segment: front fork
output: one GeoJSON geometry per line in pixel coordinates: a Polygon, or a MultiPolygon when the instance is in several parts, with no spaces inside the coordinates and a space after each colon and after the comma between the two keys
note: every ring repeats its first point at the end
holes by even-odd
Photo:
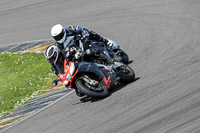
{"type": "Polygon", "coordinates": [[[82,80],[93,86],[97,86],[98,84],[96,80],[96,82],[88,77],[87,75],[83,75],[81,78],[82,80]]]}

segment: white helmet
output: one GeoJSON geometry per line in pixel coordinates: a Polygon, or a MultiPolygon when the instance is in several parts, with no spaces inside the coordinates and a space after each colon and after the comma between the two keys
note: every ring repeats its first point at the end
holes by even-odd
{"type": "Polygon", "coordinates": [[[59,43],[64,43],[64,42],[66,38],[66,32],[64,27],[60,24],[58,24],[54,25],[51,29],[51,36],[59,43]]]}
{"type": "Polygon", "coordinates": [[[59,56],[59,51],[58,47],[54,45],[51,45],[47,47],[44,53],[45,58],[51,63],[49,64],[56,64],[57,61],[59,56]]]}

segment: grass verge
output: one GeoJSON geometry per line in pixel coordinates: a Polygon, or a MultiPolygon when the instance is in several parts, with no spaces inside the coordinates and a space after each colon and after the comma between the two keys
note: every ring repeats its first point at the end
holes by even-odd
{"type": "Polygon", "coordinates": [[[45,59],[43,54],[39,54],[32,52],[23,52],[19,53],[0,53],[0,117],[7,115],[11,111],[16,108],[17,108],[22,104],[30,100],[35,96],[41,93],[46,89],[50,87],[51,83],[56,77],[52,72],[50,69],[50,65],[45,59]]]}

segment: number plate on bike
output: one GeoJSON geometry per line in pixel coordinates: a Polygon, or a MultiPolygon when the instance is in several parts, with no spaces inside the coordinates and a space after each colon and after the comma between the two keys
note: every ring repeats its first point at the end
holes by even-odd
{"type": "Polygon", "coordinates": [[[69,66],[67,66],[65,70],[65,72],[67,72],[69,68],[69,66]]]}

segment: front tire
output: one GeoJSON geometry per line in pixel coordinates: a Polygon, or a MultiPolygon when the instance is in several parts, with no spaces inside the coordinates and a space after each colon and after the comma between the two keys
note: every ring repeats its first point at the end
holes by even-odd
{"type": "Polygon", "coordinates": [[[106,85],[105,86],[103,81],[98,84],[102,87],[102,90],[100,91],[96,91],[91,89],[86,85],[87,83],[83,80],[81,78],[77,80],[76,85],[77,89],[78,89],[83,93],[86,95],[87,95],[94,98],[99,98],[101,99],[107,97],[109,93],[108,92],[106,85]]]}

